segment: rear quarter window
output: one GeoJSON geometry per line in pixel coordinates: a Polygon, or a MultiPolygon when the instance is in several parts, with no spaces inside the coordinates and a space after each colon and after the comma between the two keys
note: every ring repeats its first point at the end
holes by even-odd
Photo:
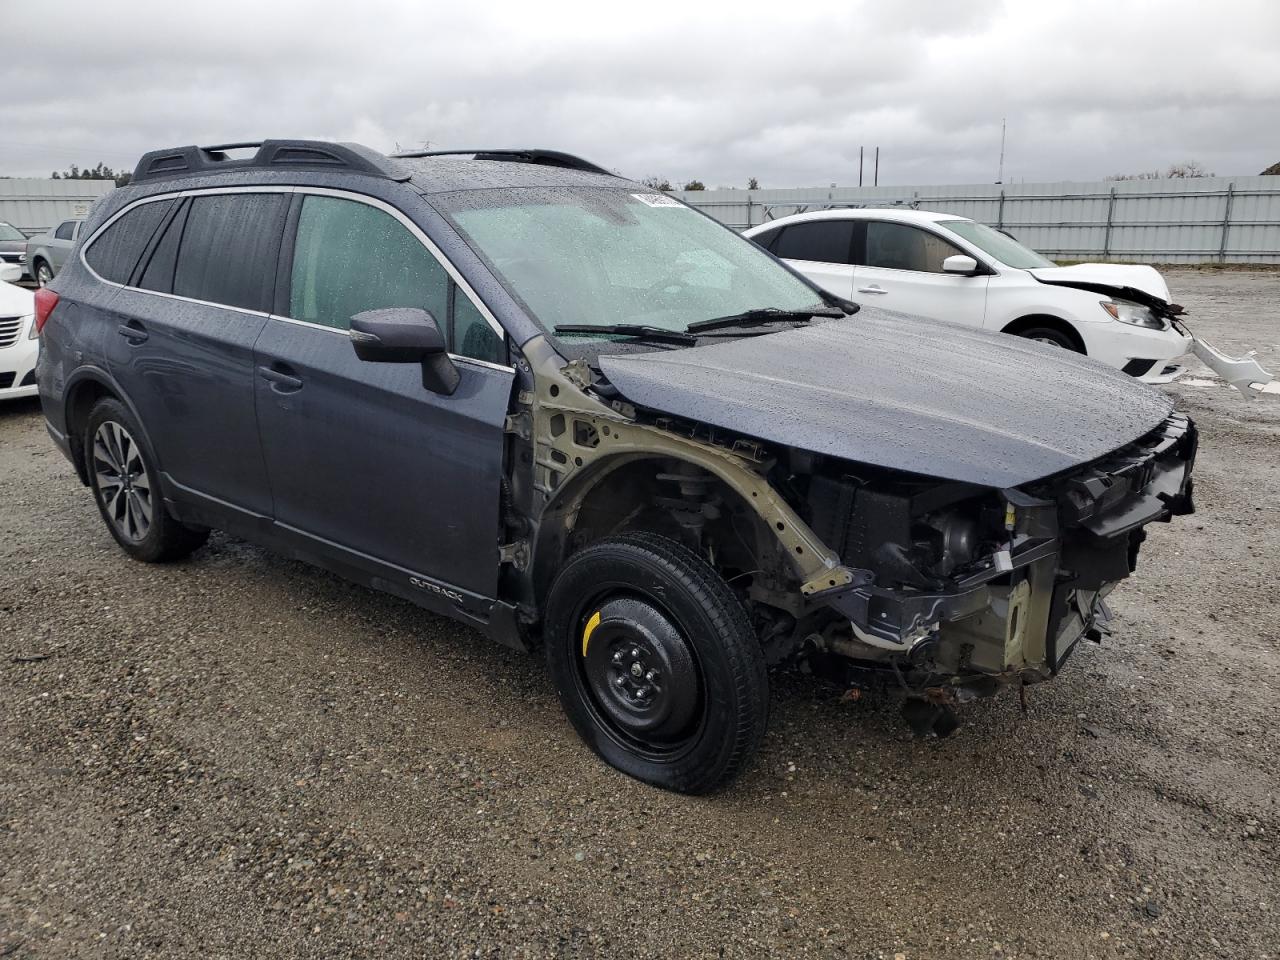
{"type": "Polygon", "coordinates": [[[774,229],[755,234],[749,237],[754,243],[767,250],[771,250],[773,244],[781,231],[778,229],[774,229]]]}
{"type": "Polygon", "coordinates": [[[265,312],[271,311],[280,241],[289,199],[285,194],[235,193],[197,196],[191,199],[174,274],[173,291],[176,295],[228,306],[265,312]]]}
{"type": "Polygon", "coordinates": [[[175,201],[170,198],[141,204],[114,221],[86,250],[85,259],[92,270],[105,280],[126,285],[138,261],[167,212],[175,201]]]}

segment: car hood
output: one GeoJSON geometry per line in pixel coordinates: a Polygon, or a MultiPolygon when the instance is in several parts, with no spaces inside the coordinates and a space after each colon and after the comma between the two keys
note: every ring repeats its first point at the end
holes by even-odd
{"type": "Polygon", "coordinates": [[[23,252],[26,248],[27,242],[24,238],[23,240],[0,240],[0,251],[7,252],[23,252]]]}
{"type": "Polygon", "coordinates": [[[1158,308],[1169,304],[1172,296],[1162,275],[1151,266],[1126,264],[1078,264],[1073,266],[1029,269],[1029,273],[1039,281],[1047,284],[1072,287],[1115,296],[1158,308]]]}
{"type": "Polygon", "coordinates": [[[947,479],[1001,488],[1023,484],[1101,457],[1147,433],[1172,412],[1170,398],[1116,370],[1057,347],[951,324],[863,308],[856,316],[777,333],[691,348],[599,357],[601,371],[626,399],[641,407],[833,457],[947,479]]]}

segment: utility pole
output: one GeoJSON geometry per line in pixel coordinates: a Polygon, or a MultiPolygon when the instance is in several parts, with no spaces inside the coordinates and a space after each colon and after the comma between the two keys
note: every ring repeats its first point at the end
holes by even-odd
{"type": "Polygon", "coordinates": [[[863,170],[864,148],[860,146],[859,151],[859,169],[858,186],[863,187],[863,170]]]}
{"type": "Polygon", "coordinates": [[[1005,150],[1006,136],[1006,118],[1002,118],[1002,126],[998,173],[997,184],[1003,183],[1003,166],[1005,150]]]}
{"type": "Polygon", "coordinates": [[[877,145],[875,149],[874,172],[874,176],[873,185],[878,186],[878,177],[879,157],[880,149],[877,145]]]}

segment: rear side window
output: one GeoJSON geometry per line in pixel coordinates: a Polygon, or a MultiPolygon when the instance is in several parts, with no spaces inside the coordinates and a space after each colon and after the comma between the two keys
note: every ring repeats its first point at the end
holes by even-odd
{"type": "Polygon", "coordinates": [[[137,285],[144,289],[165,293],[172,293],[176,262],[187,214],[190,208],[188,203],[182,207],[170,221],[166,227],[162,227],[163,233],[148,260],[137,285]]]}
{"type": "Polygon", "coordinates": [[[143,252],[174,201],[167,199],[142,204],[127,212],[108,227],[85,251],[86,263],[102,278],[118,284],[126,284],[143,252]]]}
{"type": "Polygon", "coordinates": [[[851,250],[854,222],[849,220],[819,220],[786,226],[771,250],[779,258],[842,264],[852,264],[851,250]]]}
{"type": "Polygon", "coordinates": [[[176,295],[223,305],[266,312],[271,310],[280,239],[289,198],[283,194],[234,193],[197,196],[191,199],[174,274],[173,291],[176,295]]]}
{"type": "Polygon", "coordinates": [[[448,321],[449,276],[443,267],[405,226],[389,214],[363,203],[333,197],[305,196],[300,214],[293,257],[290,296],[291,318],[347,331],[352,316],[363,311],[391,307],[416,307],[431,312],[444,332],[448,321]]]}
{"type": "Polygon", "coordinates": [[[897,223],[872,221],[867,223],[866,248],[866,265],[873,267],[939,273],[943,272],[942,263],[947,257],[962,253],[959,249],[935,234],[913,226],[897,223]]]}

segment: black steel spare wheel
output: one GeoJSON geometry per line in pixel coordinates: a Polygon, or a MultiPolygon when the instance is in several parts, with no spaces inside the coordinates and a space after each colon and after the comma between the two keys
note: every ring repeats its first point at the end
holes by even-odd
{"type": "Polygon", "coordinates": [[[733,777],[758,745],[767,720],[767,682],[762,652],[740,601],[706,562],[675,542],[650,534],[635,534],[599,542],[568,559],[550,590],[545,625],[548,661],[562,704],[579,734],[607,762],[638,779],[680,792],[703,793],[733,777]]]}
{"type": "Polygon", "coordinates": [[[683,746],[695,732],[700,709],[701,685],[699,670],[692,647],[665,613],[647,601],[623,596],[607,600],[586,619],[582,631],[581,669],[585,683],[602,719],[611,725],[618,736],[632,740],[637,750],[657,756],[683,746]]]}

